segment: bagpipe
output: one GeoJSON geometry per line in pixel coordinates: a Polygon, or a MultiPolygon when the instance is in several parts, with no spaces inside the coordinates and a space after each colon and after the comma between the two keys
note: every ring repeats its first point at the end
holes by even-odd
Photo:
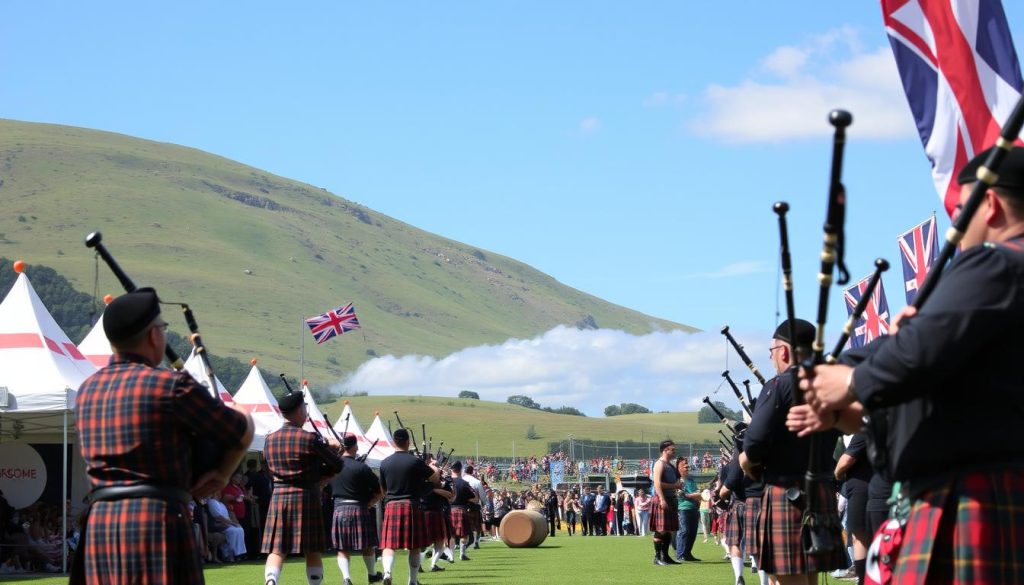
{"type": "MultiPolygon", "coordinates": [[[[766,380],[744,350],[743,346],[738,343],[729,331],[729,326],[725,325],[721,330],[721,334],[725,336],[728,341],[744,363],[750,370],[758,381],[763,386],[766,382],[766,380]]],[[[753,400],[751,397],[751,402],[753,405],[753,400]]],[[[748,397],[749,395],[749,387],[748,389],[748,397]]]]}
{"type": "MultiPolygon", "coordinates": [[[[823,247],[820,258],[818,309],[811,356],[806,356],[796,336],[791,262],[786,215],[790,206],[785,202],[776,202],[772,209],[778,216],[780,239],[780,254],[786,303],[790,345],[793,350],[793,362],[808,370],[824,362],[824,334],[830,287],[833,281],[833,273],[838,268],[839,276],[836,282],[841,285],[848,282],[849,276],[844,262],[845,242],[844,230],[846,193],[841,178],[846,129],[852,122],[852,116],[844,110],[833,110],[829,115],[829,122],[834,127],[831,167],[826,218],[823,227],[823,247]]],[[[841,527],[833,516],[818,514],[819,485],[832,480],[831,470],[821,469],[817,456],[821,440],[817,434],[809,438],[809,458],[803,491],[795,490],[786,496],[803,508],[802,537],[806,554],[821,555],[830,553],[841,540],[841,527]]],[[[797,368],[792,371],[794,388],[794,403],[803,404],[803,397],[799,390],[797,368]]]]}
{"type": "MultiPolygon", "coordinates": [[[[178,305],[181,309],[190,332],[189,338],[196,353],[201,359],[209,380],[211,394],[216,401],[223,404],[216,384],[216,380],[206,347],[202,340],[194,314],[186,303],[165,303],[158,298],[159,303],[178,305]]],[[[223,455],[222,449],[209,439],[195,436],[192,442],[192,464],[193,482],[204,474],[217,468],[223,455]]],[[[85,239],[86,247],[94,249],[99,257],[103,259],[122,286],[129,293],[136,291],[138,287],[121,267],[102,242],[102,234],[97,231],[87,235],[85,239]]],[[[165,357],[173,369],[181,371],[184,367],[184,362],[169,344],[165,344],[165,357]]]]}
{"type": "Polygon", "coordinates": [[[421,437],[422,451],[417,445],[416,436],[413,429],[404,425],[399,415],[397,410],[393,412],[399,428],[405,428],[410,434],[410,440],[413,452],[417,457],[425,461],[432,459],[439,468],[443,467],[451,461],[451,457],[454,452],[454,447],[449,451],[447,455],[443,453],[444,440],[440,441],[436,454],[433,453],[432,437],[428,437],[425,423],[421,423],[421,437]]]}
{"type": "Polygon", "coordinates": [[[723,378],[728,382],[733,391],[747,415],[752,416],[752,407],[748,403],[737,385],[732,379],[728,370],[727,370],[722,373],[723,378]]]}
{"type": "Polygon", "coordinates": [[[705,396],[702,401],[720,418],[720,422],[726,426],[734,436],[737,432],[737,431],[733,424],[730,423],[728,418],[715,406],[708,396],[705,396]]]}

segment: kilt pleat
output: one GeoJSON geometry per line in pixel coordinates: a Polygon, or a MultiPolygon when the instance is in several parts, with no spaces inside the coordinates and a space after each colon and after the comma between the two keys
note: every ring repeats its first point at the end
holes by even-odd
{"type": "Polygon", "coordinates": [[[679,530],[678,507],[678,501],[674,498],[666,498],[666,509],[662,509],[659,502],[659,498],[656,493],[651,500],[651,511],[649,523],[649,529],[654,532],[673,532],[679,530]]]}
{"type": "Polygon", "coordinates": [[[365,505],[357,504],[336,504],[333,511],[331,539],[333,549],[341,551],[358,551],[377,546],[378,542],[375,519],[371,516],[370,511],[365,505]]]}
{"type": "Polygon", "coordinates": [[[1024,583],[1024,471],[1015,469],[992,472],[978,472],[965,475],[941,487],[927,491],[914,501],[905,529],[893,576],[893,583],[919,583],[955,585],[981,583],[988,585],[1024,583]]]}
{"type": "Polygon", "coordinates": [[[744,520],[745,536],[744,534],[745,548],[745,555],[757,558],[759,551],[759,547],[758,524],[761,506],[761,501],[760,497],[752,497],[745,500],[744,520]]]}
{"type": "Polygon", "coordinates": [[[447,540],[448,536],[448,523],[445,518],[445,514],[442,510],[425,509],[423,512],[425,530],[431,543],[447,540]]]}
{"type": "Polygon", "coordinates": [[[472,511],[465,507],[461,506],[452,506],[450,514],[452,529],[452,536],[455,538],[463,538],[471,535],[473,531],[472,524],[472,511]]]}
{"type": "Polygon", "coordinates": [[[310,552],[323,552],[327,547],[323,511],[319,490],[283,485],[279,485],[274,489],[265,525],[261,553],[292,554],[310,552]]]}
{"type": "MultiPolygon", "coordinates": [[[[758,567],[771,574],[779,575],[802,574],[835,570],[846,567],[846,551],[840,538],[836,541],[830,553],[819,555],[806,555],[802,538],[803,511],[786,498],[786,488],[766,484],[762,499],[759,527],[759,544],[758,567]]],[[[815,510],[819,517],[838,523],[836,495],[824,485],[818,485],[815,510]]]]}
{"type": "Polygon", "coordinates": [[[734,499],[731,503],[726,515],[725,526],[725,531],[726,541],[730,546],[737,546],[742,551],[744,550],[745,534],[745,503],[734,499]]]}
{"type": "Polygon", "coordinates": [[[380,547],[387,549],[417,549],[432,544],[425,529],[423,512],[416,503],[409,500],[398,500],[389,502],[385,506],[380,547]]]}
{"type": "Polygon", "coordinates": [[[470,529],[470,533],[482,531],[482,525],[483,521],[482,510],[479,508],[468,506],[466,507],[470,529]]]}
{"type": "Polygon", "coordinates": [[[115,501],[100,501],[92,505],[86,531],[84,556],[86,582],[92,584],[114,584],[129,583],[141,585],[203,583],[202,560],[193,532],[187,508],[183,504],[148,498],[134,498],[115,501]]]}

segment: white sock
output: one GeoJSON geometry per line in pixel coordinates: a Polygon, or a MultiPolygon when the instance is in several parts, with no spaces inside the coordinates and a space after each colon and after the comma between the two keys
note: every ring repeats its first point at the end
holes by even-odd
{"type": "Polygon", "coordinates": [[[423,550],[419,552],[420,557],[419,560],[419,565],[421,565],[424,563],[426,556],[427,549],[423,549],[423,550]]]}
{"type": "Polygon", "coordinates": [[[307,566],[306,569],[307,581],[308,585],[321,585],[323,581],[323,566],[307,566]]]}
{"type": "Polygon", "coordinates": [[[337,555],[338,565],[344,579],[351,579],[349,559],[347,556],[341,554],[337,555]]]}
{"type": "Polygon", "coordinates": [[[721,540],[721,544],[724,550],[726,555],[730,555],[730,548],[723,536],[723,539],[721,540]]]}
{"type": "Polygon", "coordinates": [[[760,581],[760,585],[769,585],[770,583],[769,577],[765,570],[758,570],[758,574],[760,581]]]}
{"type": "Polygon", "coordinates": [[[743,570],[743,561],[742,557],[732,556],[730,560],[736,580],[737,580],[742,576],[743,570]]]}
{"type": "Polygon", "coordinates": [[[362,557],[367,569],[368,575],[376,575],[375,563],[376,561],[374,553],[369,555],[365,555],[362,557]]]}
{"type": "Polygon", "coordinates": [[[435,543],[433,546],[433,550],[434,552],[432,556],[431,563],[431,568],[436,567],[438,563],[443,552],[442,548],[439,544],[435,543]]]}
{"type": "Polygon", "coordinates": [[[265,570],[265,585],[277,585],[279,581],[280,577],[281,569],[280,567],[274,568],[266,565],[265,570]]]}
{"type": "Polygon", "coordinates": [[[385,575],[391,575],[395,559],[393,554],[390,556],[386,555],[382,555],[383,571],[385,575]]]}
{"type": "Polygon", "coordinates": [[[447,556],[453,563],[455,560],[455,556],[453,551],[451,547],[449,546],[445,546],[444,548],[444,552],[447,556]]]}
{"type": "Polygon", "coordinates": [[[757,560],[756,559],[753,555],[749,555],[750,562],[751,564],[751,568],[754,573],[758,572],[757,564],[757,560]]]}

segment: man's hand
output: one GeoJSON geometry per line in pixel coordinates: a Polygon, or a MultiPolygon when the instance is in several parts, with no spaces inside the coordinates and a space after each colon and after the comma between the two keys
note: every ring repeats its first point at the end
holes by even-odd
{"type": "Polygon", "coordinates": [[[829,430],[833,425],[834,416],[830,413],[825,414],[825,420],[823,421],[817,412],[809,404],[804,404],[791,407],[787,415],[786,426],[789,431],[797,433],[798,437],[804,437],[814,432],[829,430]]]}
{"type": "Polygon", "coordinates": [[[898,332],[900,325],[903,320],[911,318],[917,314],[917,308],[909,305],[903,308],[893,319],[889,328],[889,334],[894,335],[898,332]]]}
{"type": "Polygon", "coordinates": [[[755,480],[761,477],[761,464],[755,464],[748,459],[745,452],[741,452],[739,455],[739,464],[741,468],[747,476],[755,480]]]}
{"type": "Polygon", "coordinates": [[[196,498],[201,498],[209,496],[226,486],[230,480],[231,472],[225,474],[218,470],[212,470],[202,474],[191,488],[190,491],[196,498]]]}
{"type": "Polygon", "coordinates": [[[834,411],[841,410],[856,400],[848,388],[852,367],[843,365],[817,365],[810,371],[803,368],[799,369],[800,388],[804,393],[805,400],[818,414],[820,418],[828,418],[827,411],[834,411]]]}

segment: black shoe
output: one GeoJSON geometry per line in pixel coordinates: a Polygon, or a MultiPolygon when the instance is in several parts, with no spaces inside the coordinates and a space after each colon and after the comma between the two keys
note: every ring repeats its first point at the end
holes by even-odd
{"type": "Polygon", "coordinates": [[[433,565],[430,571],[433,572],[438,572],[446,570],[444,568],[437,565],[433,565]]]}
{"type": "Polygon", "coordinates": [[[743,575],[739,576],[736,582],[736,585],[745,585],[745,581],[743,575]]]}
{"type": "Polygon", "coordinates": [[[701,562],[701,559],[694,557],[691,555],[687,556],[682,559],[689,562],[701,562]]]}
{"type": "Polygon", "coordinates": [[[353,582],[350,580],[352,579],[344,579],[343,581],[343,585],[353,585],[353,582]]]}
{"type": "Polygon", "coordinates": [[[426,572],[424,568],[420,565],[417,572],[420,573],[424,573],[426,572]]]}
{"type": "Polygon", "coordinates": [[[473,548],[476,549],[480,549],[479,542],[476,542],[473,548]]]}
{"type": "Polygon", "coordinates": [[[442,553],[439,559],[450,563],[454,563],[455,562],[453,558],[447,555],[447,553],[442,553]]]}
{"type": "Polygon", "coordinates": [[[387,575],[382,578],[382,585],[393,585],[392,583],[392,579],[391,575],[387,575]]]}
{"type": "Polygon", "coordinates": [[[463,561],[467,561],[472,560],[464,554],[461,554],[460,556],[460,560],[463,561]]]}
{"type": "Polygon", "coordinates": [[[376,574],[368,576],[368,582],[371,583],[381,582],[383,579],[383,575],[381,572],[377,572],[376,574]]]}
{"type": "Polygon", "coordinates": [[[657,542],[654,542],[655,555],[654,557],[653,564],[657,566],[667,566],[668,564],[663,559],[661,547],[661,543],[657,542]]]}

